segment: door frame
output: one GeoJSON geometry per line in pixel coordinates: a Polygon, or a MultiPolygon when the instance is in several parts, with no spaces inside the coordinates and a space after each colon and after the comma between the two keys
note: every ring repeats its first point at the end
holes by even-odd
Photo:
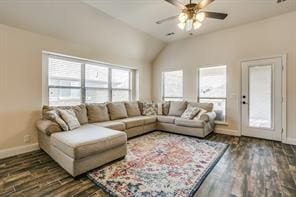
{"type": "Polygon", "coordinates": [[[287,58],[287,54],[282,54],[284,55],[278,55],[262,57],[255,58],[251,58],[245,59],[240,61],[240,89],[239,94],[238,101],[240,117],[239,130],[239,134],[242,135],[242,121],[243,123],[242,116],[242,107],[241,103],[242,89],[242,63],[248,61],[252,61],[268,59],[275,58],[281,58],[282,68],[282,110],[281,115],[282,123],[282,127],[281,142],[286,143],[287,141],[287,132],[286,113],[287,102],[286,77],[286,70],[287,58]]]}

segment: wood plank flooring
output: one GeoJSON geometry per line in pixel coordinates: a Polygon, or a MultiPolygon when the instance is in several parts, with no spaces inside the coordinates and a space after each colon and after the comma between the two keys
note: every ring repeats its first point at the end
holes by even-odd
{"type": "MultiPolygon", "coordinates": [[[[196,196],[214,197],[231,196],[289,196],[296,197],[296,146],[287,145],[272,141],[258,139],[245,137],[235,137],[218,134],[213,134],[206,139],[231,144],[221,159],[203,183],[199,190],[197,191],[196,196]]],[[[77,179],[74,179],[68,174],[43,151],[40,150],[0,160],[0,196],[100,196],[107,196],[104,192],[99,189],[84,175],[77,179]]]]}

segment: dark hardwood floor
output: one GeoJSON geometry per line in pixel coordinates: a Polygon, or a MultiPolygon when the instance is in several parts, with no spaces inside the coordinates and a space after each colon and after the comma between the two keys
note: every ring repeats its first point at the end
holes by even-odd
{"type": "MultiPolygon", "coordinates": [[[[229,148],[221,159],[203,183],[199,190],[197,191],[196,196],[219,196],[217,197],[227,196],[296,196],[296,146],[287,145],[276,142],[245,137],[235,137],[218,134],[214,134],[206,138],[209,140],[222,142],[230,144],[229,148]]],[[[44,152],[40,150],[0,160],[0,196],[105,196],[104,192],[98,189],[86,176],[82,176],[78,179],[74,179],[68,174],[44,152]]]]}

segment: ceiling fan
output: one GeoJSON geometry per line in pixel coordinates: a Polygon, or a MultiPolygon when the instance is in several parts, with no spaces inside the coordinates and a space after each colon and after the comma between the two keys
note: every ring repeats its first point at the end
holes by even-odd
{"type": "Polygon", "coordinates": [[[222,13],[203,11],[201,10],[204,9],[204,8],[214,1],[215,0],[202,0],[202,1],[198,3],[194,3],[190,0],[189,4],[185,5],[177,0],[164,0],[166,1],[182,10],[182,11],[179,15],[170,17],[156,22],[156,24],[161,24],[168,21],[173,20],[178,18],[180,22],[178,25],[179,28],[186,31],[191,31],[192,29],[196,30],[203,24],[201,23],[206,17],[209,18],[224,20],[227,16],[229,14],[222,13]]]}

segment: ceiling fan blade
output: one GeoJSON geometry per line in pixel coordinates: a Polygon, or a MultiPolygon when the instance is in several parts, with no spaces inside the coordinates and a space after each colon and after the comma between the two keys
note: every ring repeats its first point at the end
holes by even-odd
{"type": "Polygon", "coordinates": [[[206,12],[204,12],[206,17],[216,19],[224,20],[228,15],[229,14],[224,13],[210,12],[204,11],[206,12]]]}
{"type": "Polygon", "coordinates": [[[185,5],[177,0],[164,0],[167,2],[181,9],[185,9],[186,8],[185,5]]]}
{"type": "Polygon", "coordinates": [[[168,17],[168,18],[157,21],[156,24],[161,24],[165,22],[167,22],[171,20],[177,19],[178,18],[178,14],[177,16],[168,17]]]}
{"type": "Polygon", "coordinates": [[[210,4],[214,1],[216,0],[203,0],[196,5],[197,9],[202,9],[209,5],[210,4]]]}

